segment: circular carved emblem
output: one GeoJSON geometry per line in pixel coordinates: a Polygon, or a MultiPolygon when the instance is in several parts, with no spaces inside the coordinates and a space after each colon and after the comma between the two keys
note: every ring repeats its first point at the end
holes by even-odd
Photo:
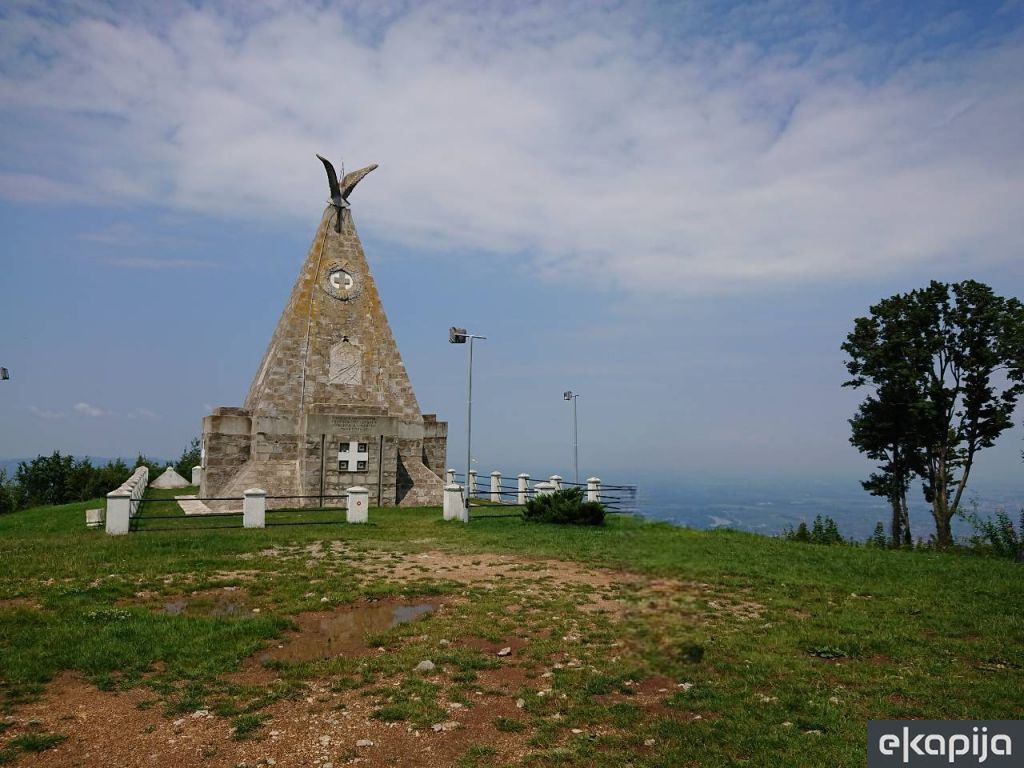
{"type": "Polygon", "coordinates": [[[360,292],[359,282],[355,275],[339,265],[333,265],[326,270],[322,284],[325,291],[334,298],[345,301],[356,298],[360,292]]]}

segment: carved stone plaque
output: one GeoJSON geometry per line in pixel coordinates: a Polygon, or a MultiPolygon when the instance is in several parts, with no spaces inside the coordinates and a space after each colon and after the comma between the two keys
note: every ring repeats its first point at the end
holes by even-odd
{"type": "Polygon", "coordinates": [[[346,337],[331,347],[330,352],[329,383],[340,385],[362,385],[363,379],[362,350],[346,337]]]}

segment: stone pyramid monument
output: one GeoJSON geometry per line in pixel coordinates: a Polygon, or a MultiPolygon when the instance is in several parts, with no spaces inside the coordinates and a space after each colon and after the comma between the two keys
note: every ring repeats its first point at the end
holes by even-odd
{"type": "MultiPolygon", "coordinates": [[[[357,183],[377,165],[349,173],[339,183],[330,162],[320,157],[327,170],[332,196],[242,408],[218,408],[203,420],[201,497],[240,497],[246,488],[261,487],[271,496],[314,497],[341,493],[355,484],[369,488],[371,504],[404,506],[441,505],[448,425],[431,414],[422,414],[393,336],[351,215],[348,198],[357,183]]],[[[318,503],[318,499],[268,499],[268,506],[298,506],[318,503]]]]}
{"type": "Polygon", "coordinates": [[[149,488],[162,489],[172,489],[188,487],[191,484],[183,477],[171,466],[167,466],[164,472],[157,478],[149,484],[149,488]]]}

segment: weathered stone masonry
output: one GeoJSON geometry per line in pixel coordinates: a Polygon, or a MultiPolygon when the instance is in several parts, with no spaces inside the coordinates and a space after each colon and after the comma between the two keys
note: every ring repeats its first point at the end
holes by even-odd
{"type": "MultiPolygon", "coordinates": [[[[240,496],[247,487],[265,488],[269,496],[318,496],[322,480],[324,494],[338,494],[355,485],[368,487],[372,505],[441,505],[446,453],[447,424],[432,414],[422,414],[394,339],[350,213],[346,211],[340,233],[336,231],[337,208],[328,206],[242,408],[218,408],[203,420],[203,464],[201,497],[240,496]]],[[[294,506],[300,502],[268,499],[267,507],[294,506]]]]}

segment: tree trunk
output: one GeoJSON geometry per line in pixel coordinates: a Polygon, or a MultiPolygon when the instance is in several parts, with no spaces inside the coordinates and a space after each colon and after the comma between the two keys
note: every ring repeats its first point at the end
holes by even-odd
{"type": "Polygon", "coordinates": [[[892,509],[891,526],[891,540],[893,548],[897,548],[901,545],[902,535],[902,525],[903,515],[900,500],[898,495],[894,495],[890,500],[892,509]]]}
{"type": "Polygon", "coordinates": [[[934,509],[933,514],[936,523],[937,535],[937,543],[940,548],[946,548],[951,546],[953,542],[951,532],[951,516],[940,513],[938,509],[934,509]]]}
{"type": "Polygon", "coordinates": [[[950,520],[952,515],[949,510],[948,485],[948,476],[944,450],[940,451],[934,472],[932,510],[936,525],[937,543],[940,548],[948,548],[952,543],[950,520]]]}
{"type": "Polygon", "coordinates": [[[913,542],[909,518],[909,510],[906,499],[906,491],[901,493],[901,510],[902,516],[903,542],[904,546],[911,547],[913,542]]]}

